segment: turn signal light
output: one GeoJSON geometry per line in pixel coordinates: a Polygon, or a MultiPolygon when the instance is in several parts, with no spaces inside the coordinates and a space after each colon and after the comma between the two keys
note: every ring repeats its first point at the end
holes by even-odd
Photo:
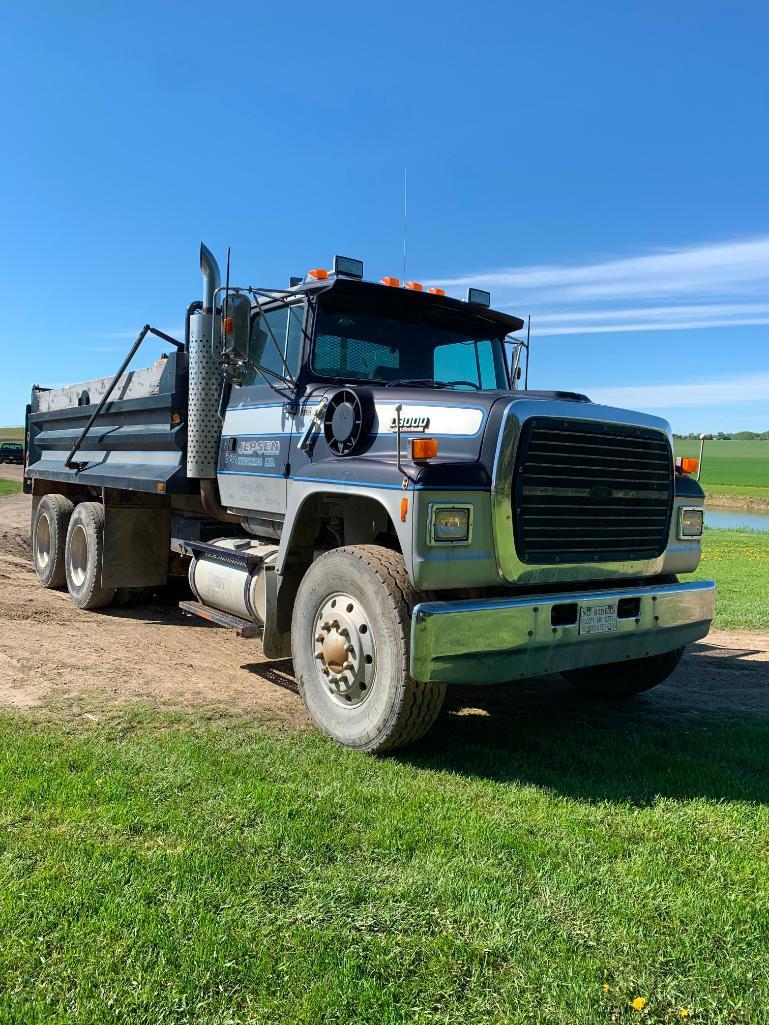
{"type": "Polygon", "coordinates": [[[435,438],[413,438],[411,441],[411,453],[412,461],[417,462],[425,462],[438,456],[438,440],[435,438]]]}
{"type": "Polygon", "coordinates": [[[410,281],[405,283],[404,287],[408,289],[419,291],[423,291],[423,286],[421,283],[414,281],[410,281]]]}
{"type": "Polygon", "coordinates": [[[380,279],[380,282],[384,285],[392,287],[398,287],[400,284],[399,278],[386,276],[380,279]]]}
{"type": "Polygon", "coordinates": [[[407,519],[408,509],[408,498],[405,497],[401,499],[400,508],[400,518],[402,523],[405,523],[407,519]]]}
{"type": "Polygon", "coordinates": [[[312,269],[308,271],[307,277],[318,281],[325,280],[329,277],[329,272],[325,269],[312,269]]]}
{"type": "Polygon", "coordinates": [[[676,459],[676,472],[685,475],[695,474],[699,467],[699,459],[692,457],[680,457],[676,459]]]}
{"type": "Polygon", "coordinates": [[[441,296],[445,296],[445,290],[437,287],[428,287],[428,293],[441,296]]]}

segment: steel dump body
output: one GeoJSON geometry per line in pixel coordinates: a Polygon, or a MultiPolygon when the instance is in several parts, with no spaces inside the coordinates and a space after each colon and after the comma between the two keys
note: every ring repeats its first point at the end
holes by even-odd
{"type": "Polygon", "coordinates": [[[147,368],[129,372],[120,379],[114,393],[95,423],[77,457],[89,464],[80,471],[65,466],[65,460],[111,380],[104,378],[58,389],[33,388],[27,423],[28,454],[26,476],[31,480],[36,478],[88,486],[167,494],[192,494],[198,486],[186,476],[185,461],[187,429],[187,393],[188,373],[186,352],[173,352],[147,368]]]}

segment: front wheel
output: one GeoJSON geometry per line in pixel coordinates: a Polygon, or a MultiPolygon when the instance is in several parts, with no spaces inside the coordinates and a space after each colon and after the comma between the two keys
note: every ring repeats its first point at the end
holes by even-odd
{"type": "Polygon", "coordinates": [[[376,545],[355,545],[332,550],[315,561],[302,579],[294,606],[291,632],[294,667],[299,689],[309,713],[318,728],[344,746],[369,753],[385,752],[414,742],[425,734],[439,713],[445,694],[445,685],[416,682],[409,674],[411,612],[417,599],[400,554],[376,545]]]}
{"type": "Polygon", "coordinates": [[[663,682],[674,672],[680,661],[684,651],[683,647],[661,654],[638,659],[566,671],[561,674],[579,691],[589,696],[607,699],[620,699],[627,698],[651,689],[663,682]]]}

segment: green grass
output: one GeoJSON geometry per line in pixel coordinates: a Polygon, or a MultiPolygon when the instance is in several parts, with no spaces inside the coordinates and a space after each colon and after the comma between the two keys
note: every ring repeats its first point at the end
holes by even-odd
{"type": "Polygon", "coordinates": [[[24,440],[24,427],[7,427],[5,428],[0,428],[0,443],[10,441],[17,441],[23,444],[24,440]]]}
{"type": "Polygon", "coordinates": [[[722,629],[749,629],[769,631],[769,533],[745,530],[714,530],[706,529],[703,539],[703,558],[694,579],[713,578],[717,584],[717,598],[715,626],[722,629]]]}
{"type": "MultiPolygon", "coordinates": [[[[725,496],[746,497],[763,499],[765,503],[769,503],[769,488],[757,486],[725,485],[709,483],[704,485],[704,489],[708,495],[717,496],[721,495],[725,496]]],[[[714,500],[713,504],[718,504],[714,500]]]]}
{"type": "MultiPolygon", "coordinates": [[[[706,492],[769,498],[769,441],[705,441],[701,481],[706,492]]],[[[678,456],[699,456],[699,442],[690,440],[676,440],[675,449],[678,456]]]]}
{"type": "MultiPolygon", "coordinates": [[[[2,498],[21,491],[22,489],[22,482],[7,480],[0,477],[0,498],[2,498]]],[[[2,473],[2,466],[0,466],[0,473],[2,473]]]]}
{"type": "Polygon", "coordinates": [[[550,1023],[673,1022],[685,1006],[695,1022],[757,1023],[769,1021],[769,977],[765,969],[769,929],[769,731],[757,720],[726,716],[664,722],[648,715],[552,717],[545,714],[510,717],[496,733],[492,717],[448,717],[421,749],[403,757],[377,761],[339,749],[317,735],[271,732],[233,720],[125,718],[78,733],[16,717],[0,718],[0,822],[0,1022],[22,1025],[40,1022],[137,1025],[239,1023],[550,1023]],[[642,1016],[629,1006],[637,995],[649,1000],[642,1016]]]}

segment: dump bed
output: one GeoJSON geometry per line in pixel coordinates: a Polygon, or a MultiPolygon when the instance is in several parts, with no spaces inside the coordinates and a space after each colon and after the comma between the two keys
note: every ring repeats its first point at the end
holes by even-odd
{"type": "Polygon", "coordinates": [[[64,465],[68,455],[111,383],[111,377],[53,389],[33,386],[27,421],[28,452],[26,477],[62,481],[76,481],[80,484],[158,493],[191,493],[196,489],[186,477],[188,358],[186,352],[174,351],[149,367],[127,372],[120,378],[111,398],[97,418],[74,458],[78,463],[87,465],[78,471],[64,465]]]}

